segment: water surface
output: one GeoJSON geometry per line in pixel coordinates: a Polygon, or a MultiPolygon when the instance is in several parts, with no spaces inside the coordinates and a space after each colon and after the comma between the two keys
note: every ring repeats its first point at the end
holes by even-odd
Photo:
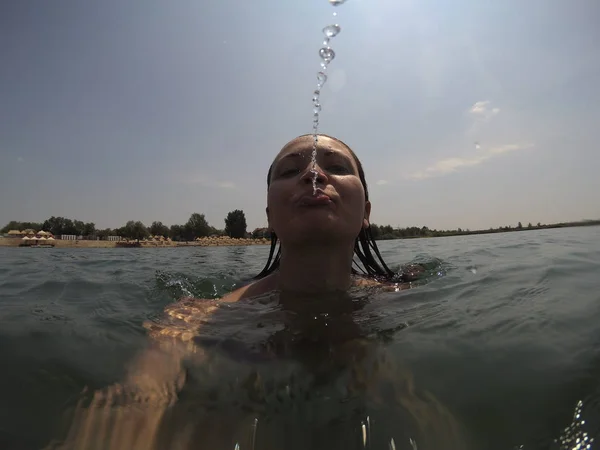
{"type": "MultiPolygon", "coordinates": [[[[290,448],[362,448],[361,424],[369,416],[369,447],[387,448],[391,437],[398,448],[410,448],[409,439],[419,435],[418,423],[429,420],[434,430],[448,416],[459,425],[472,448],[514,449],[576,448],[577,437],[585,444],[597,436],[600,423],[598,396],[600,368],[600,227],[590,227],[472,236],[378,242],[384,258],[393,268],[409,262],[427,262],[431,270],[412,289],[398,292],[354,292],[351,299],[338,299],[339,307],[314,320],[314,343],[294,332],[297,323],[306,331],[301,313],[294,322],[269,298],[221,309],[210,321],[187,321],[190,328],[201,325],[203,332],[193,334],[192,344],[208,349],[205,356],[187,362],[188,381],[167,420],[197,425],[196,448],[206,448],[209,431],[223,436],[213,441],[228,448],[254,441],[257,450],[284,443],[290,448]],[[361,369],[377,387],[377,393],[355,383],[361,369]],[[363,347],[343,347],[353,332],[362,339],[363,347]],[[388,389],[400,389],[404,403],[400,408],[388,389]],[[348,354],[359,361],[352,373],[348,354]],[[345,332],[326,334],[326,325],[345,332]],[[255,434],[251,433],[253,417],[259,418],[255,434]]],[[[0,449],[38,449],[64,434],[65,421],[87,385],[90,392],[121,382],[131,361],[148,345],[148,331],[142,323],[152,321],[165,329],[176,329],[177,313],[164,318],[163,309],[182,297],[217,298],[260,270],[267,258],[268,246],[156,249],[38,249],[0,248],[0,399],[0,449]]]]}

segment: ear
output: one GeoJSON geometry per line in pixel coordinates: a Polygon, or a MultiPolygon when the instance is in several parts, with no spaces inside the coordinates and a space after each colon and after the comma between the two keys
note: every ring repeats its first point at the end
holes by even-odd
{"type": "Polygon", "coordinates": [[[371,205],[370,201],[366,201],[365,205],[365,209],[363,221],[363,228],[368,228],[370,224],[369,220],[370,216],[371,209],[371,205]]]}

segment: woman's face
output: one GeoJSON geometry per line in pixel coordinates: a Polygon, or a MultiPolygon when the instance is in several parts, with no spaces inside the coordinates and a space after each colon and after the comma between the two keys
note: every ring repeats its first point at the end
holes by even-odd
{"type": "Polygon", "coordinates": [[[359,176],[357,164],[347,147],[340,142],[325,136],[319,136],[317,151],[317,194],[313,195],[311,154],[313,145],[313,136],[303,136],[293,140],[282,149],[273,162],[268,193],[267,212],[270,227],[277,235],[283,244],[323,241],[327,242],[340,241],[354,242],[362,227],[368,226],[370,204],[365,198],[365,193],[359,176]]]}

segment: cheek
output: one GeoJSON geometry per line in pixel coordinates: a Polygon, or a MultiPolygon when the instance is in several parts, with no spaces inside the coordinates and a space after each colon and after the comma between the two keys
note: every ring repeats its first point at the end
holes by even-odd
{"type": "Polygon", "coordinates": [[[275,221],[285,213],[286,202],[285,193],[278,189],[269,189],[267,197],[267,206],[269,209],[269,218],[271,221],[275,220],[275,221]]]}
{"type": "Polygon", "coordinates": [[[360,205],[364,205],[365,201],[364,188],[363,190],[362,183],[358,180],[353,180],[346,183],[342,186],[340,186],[340,196],[341,196],[354,206],[360,205]]]}

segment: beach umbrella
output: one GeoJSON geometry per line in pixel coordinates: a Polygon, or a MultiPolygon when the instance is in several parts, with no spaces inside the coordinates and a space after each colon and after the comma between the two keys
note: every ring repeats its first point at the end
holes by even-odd
{"type": "Polygon", "coordinates": [[[24,240],[29,240],[32,238],[27,237],[29,236],[25,236],[21,239],[24,240]]]}

